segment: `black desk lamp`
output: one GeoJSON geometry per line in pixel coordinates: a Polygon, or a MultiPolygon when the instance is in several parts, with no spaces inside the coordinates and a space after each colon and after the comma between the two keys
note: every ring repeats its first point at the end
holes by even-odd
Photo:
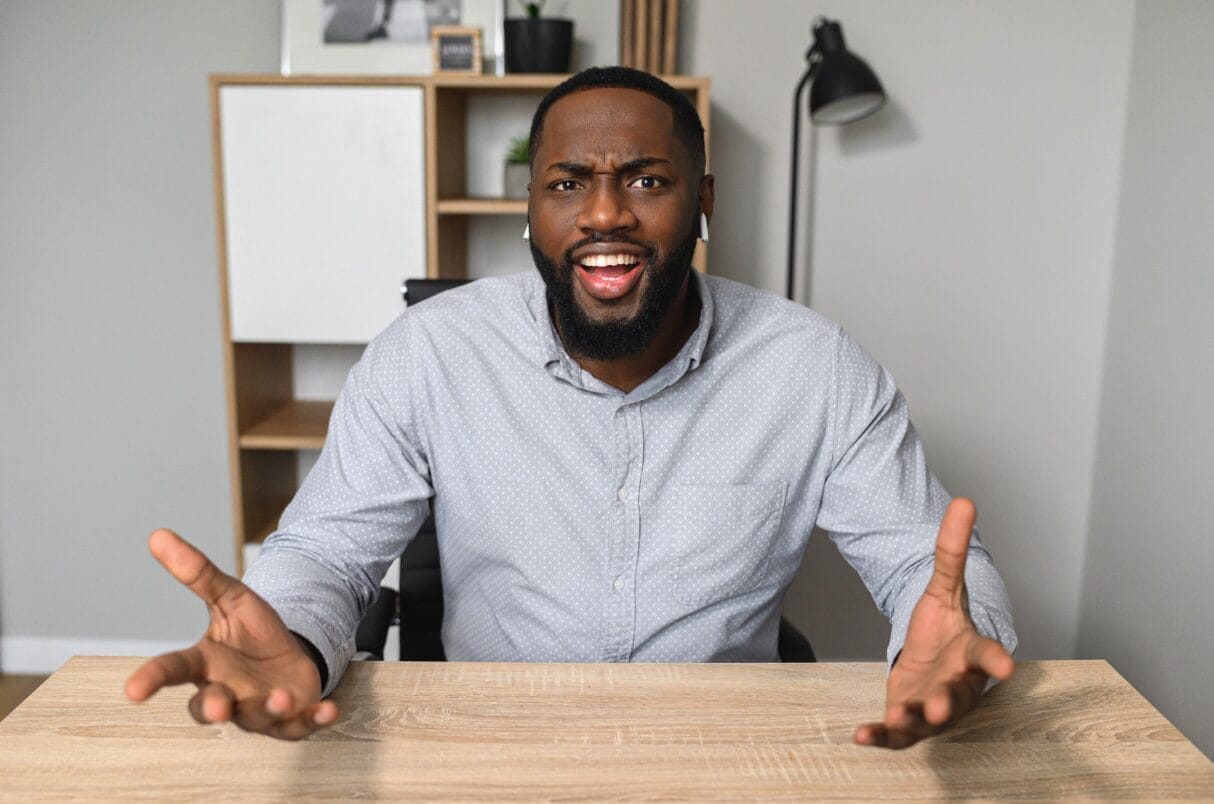
{"type": "Polygon", "coordinates": [[[792,129],[791,192],[789,222],[787,297],[793,300],[795,288],[795,256],[799,170],[801,99],[806,85],[813,80],[809,102],[810,119],[816,125],[838,125],[853,122],[874,113],[885,103],[886,95],[876,75],[864,61],[846,49],[840,23],[819,17],[813,23],[814,42],[806,55],[808,65],[795,90],[792,129]]]}

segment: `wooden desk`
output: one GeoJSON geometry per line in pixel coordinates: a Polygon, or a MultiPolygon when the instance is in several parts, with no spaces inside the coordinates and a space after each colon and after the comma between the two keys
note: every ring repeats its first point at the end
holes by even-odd
{"type": "Polygon", "coordinates": [[[197,726],[186,712],[187,689],[172,690],[138,706],[123,699],[122,684],[139,659],[78,657],[68,662],[0,725],[0,797],[17,799],[84,797],[183,799],[307,797],[467,798],[859,798],[1214,798],[1214,766],[1104,661],[1027,662],[955,730],[900,753],[852,745],[853,726],[882,712],[884,671],[880,664],[762,665],[563,665],[354,663],[334,698],[343,711],[339,724],[303,742],[286,743],[244,733],[232,726],[197,726]]]}

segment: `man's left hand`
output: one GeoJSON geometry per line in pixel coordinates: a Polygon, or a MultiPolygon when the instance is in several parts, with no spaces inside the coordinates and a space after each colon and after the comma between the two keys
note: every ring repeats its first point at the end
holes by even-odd
{"type": "Polygon", "coordinates": [[[1014,673],[1015,661],[999,642],[979,636],[970,617],[963,574],[976,513],[972,501],[957,497],[948,506],[937,537],[934,573],[913,612],[902,651],[889,674],[884,722],[861,725],[854,734],[856,744],[902,749],[949,728],[978,702],[989,679],[1007,680],[1014,673]]]}

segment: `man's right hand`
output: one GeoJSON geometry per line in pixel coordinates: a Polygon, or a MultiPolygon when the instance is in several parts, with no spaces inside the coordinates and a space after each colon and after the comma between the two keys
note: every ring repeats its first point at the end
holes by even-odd
{"type": "Polygon", "coordinates": [[[150,659],[131,675],[124,688],[129,699],[141,703],[163,687],[192,682],[199,689],[188,704],[191,714],[200,724],[232,721],[242,728],[284,739],[299,739],[337,720],[338,710],[333,702],[320,700],[321,684],[319,671],[309,654],[272,608],[241,581],[221,572],[205,555],[173,532],[162,528],[152,533],[148,542],[151,553],[177,580],[189,588],[207,604],[211,619],[205,635],[194,646],[150,659]]]}

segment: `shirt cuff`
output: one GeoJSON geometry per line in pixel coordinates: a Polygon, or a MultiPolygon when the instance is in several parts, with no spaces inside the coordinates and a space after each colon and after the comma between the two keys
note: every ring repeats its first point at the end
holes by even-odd
{"type": "Polygon", "coordinates": [[[280,616],[290,631],[307,644],[314,652],[309,652],[314,661],[318,660],[322,683],[322,698],[330,696],[340,681],[350,657],[331,642],[322,626],[299,611],[279,611],[280,616]]]}
{"type": "Polygon", "coordinates": [[[316,666],[317,668],[320,681],[320,686],[323,691],[327,686],[329,675],[328,668],[323,656],[313,643],[297,633],[293,632],[292,633],[316,666]]]}
{"type": "MultiPolygon", "coordinates": [[[[970,617],[978,634],[999,642],[1012,655],[1018,646],[1018,638],[1013,625],[1010,602],[1004,585],[994,568],[985,557],[971,549],[965,572],[965,579],[970,617]]],[[[921,598],[932,575],[934,564],[926,563],[926,570],[909,582],[899,595],[891,622],[891,635],[887,650],[887,670],[891,669],[903,648],[912,612],[921,598]]]]}
{"type": "Polygon", "coordinates": [[[330,695],[339,682],[354,651],[354,633],[357,623],[357,613],[352,602],[342,595],[342,582],[334,579],[330,571],[308,558],[286,549],[274,549],[268,541],[261,555],[245,574],[244,582],[276,611],[288,630],[310,643],[320,655],[325,668],[322,696],[330,695]]]}

